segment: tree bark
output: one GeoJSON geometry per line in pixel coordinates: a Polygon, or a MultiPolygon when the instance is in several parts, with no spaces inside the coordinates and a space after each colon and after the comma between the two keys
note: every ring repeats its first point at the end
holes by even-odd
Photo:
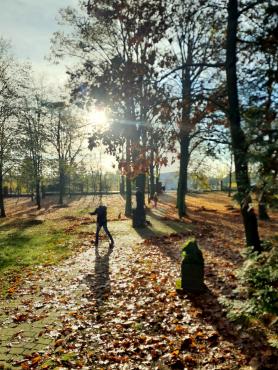
{"type": "MultiPolygon", "coordinates": [[[[132,191],[131,180],[127,174],[126,179],[126,190],[125,209],[125,216],[129,217],[132,216],[132,191]]],[[[128,164],[130,164],[131,156],[130,140],[128,137],[126,144],[126,160],[128,164]]]]}
{"type": "Polygon", "coordinates": [[[189,144],[190,140],[188,136],[186,134],[182,136],[180,143],[180,157],[179,176],[177,194],[177,203],[178,213],[180,218],[186,215],[186,202],[185,200],[187,192],[188,167],[189,159],[189,144]]]}
{"type": "Polygon", "coordinates": [[[64,164],[62,159],[60,159],[59,162],[59,204],[62,205],[63,205],[65,189],[65,175],[64,164]]]}
{"type": "MultiPolygon", "coordinates": [[[[144,173],[139,174],[136,178],[136,187],[140,188],[141,191],[143,195],[143,199],[145,200],[145,183],[146,177],[144,173]]],[[[145,201],[144,202],[145,204],[145,201]]]]}
{"type": "Polygon", "coordinates": [[[36,203],[38,211],[40,208],[41,210],[41,202],[40,187],[40,180],[38,179],[36,179],[35,192],[36,190],[36,203]]]}
{"type": "Polygon", "coordinates": [[[238,0],[229,0],[228,5],[228,22],[227,29],[226,52],[226,74],[227,82],[228,104],[228,116],[230,124],[230,128],[232,141],[232,147],[234,156],[236,180],[244,226],[247,245],[252,247],[259,252],[261,251],[261,247],[256,216],[253,210],[250,206],[251,202],[251,198],[249,194],[250,188],[250,182],[248,172],[247,147],[245,135],[241,127],[238,96],[236,63],[237,49],[236,45],[237,39],[238,15],[238,0]]]}
{"type": "Polygon", "coordinates": [[[156,167],[155,172],[156,170],[155,177],[155,192],[159,193],[160,191],[160,189],[159,185],[160,179],[159,166],[160,165],[156,164],[156,167]]]}
{"type": "Polygon", "coordinates": [[[4,202],[3,185],[3,177],[2,170],[0,167],[0,217],[2,218],[6,217],[4,202]]]}
{"type": "Polygon", "coordinates": [[[263,191],[262,191],[259,197],[258,202],[259,200],[258,208],[259,214],[259,218],[260,220],[264,220],[266,221],[270,219],[270,218],[267,212],[265,192],[263,191]]]}
{"type": "Polygon", "coordinates": [[[191,75],[190,64],[192,64],[192,45],[191,43],[188,44],[187,61],[188,65],[184,68],[182,76],[182,96],[183,100],[182,115],[182,119],[180,135],[180,160],[179,177],[177,193],[177,203],[178,213],[180,218],[186,215],[186,200],[188,173],[188,167],[190,156],[189,148],[190,142],[190,119],[192,104],[192,96],[191,75]]]}
{"type": "Polygon", "coordinates": [[[231,152],[230,170],[229,171],[229,182],[228,193],[228,197],[231,197],[232,183],[232,167],[233,157],[231,152]]]}
{"type": "Polygon", "coordinates": [[[151,200],[155,192],[155,188],[154,167],[154,155],[153,150],[151,147],[150,160],[150,166],[149,170],[150,172],[149,176],[150,182],[150,198],[151,200]]]}
{"type": "Polygon", "coordinates": [[[128,218],[129,217],[132,215],[132,190],[131,181],[127,176],[126,178],[126,195],[125,210],[125,214],[128,218]]]}
{"type": "Polygon", "coordinates": [[[125,179],[123,175],[121,175],[120,180],[120,194],[123,196],[125,193],[125,179]]]}

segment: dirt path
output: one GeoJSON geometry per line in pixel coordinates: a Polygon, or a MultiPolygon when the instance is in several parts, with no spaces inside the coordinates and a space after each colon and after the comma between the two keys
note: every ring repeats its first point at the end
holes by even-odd
{"type": "Polygon", "coordinates": [[[252,332],[242,331],[241,327],[233,325],[227,320],[218,299],[220,295],[232,296],[232,290],[235,286],[234,265],[240,261],[237,242],[242,243],[242,233],[232,228],[222,214],[211,217],[205,225],[198,219],[205,210],[194,212],[186,224],[174,220],[167,199],[149,217],[151,225],[148,229],[137,232],[130,227],[130,221],[114,222],[110,224],[116,239],[115,249],[109,249],[108,242],[103,241],[98,249],[93,248],[90,240],[84,242],[84,251],[56,266],[41,267],[26,276],[19,289],[7,300],[1,303],[0,368],[47,369],[178,369],[259,369],[262,352],[264,357],[271,356],[261,338],[255,338],[252,332]],[[193,229],[205,256],[207,293],[199,297],[178,296],[175,289],[175,283],[180,274],[180,247],[184,239],[192,234],[193,229]],[[236,238],[234,245],[229,244],[230,238],[236,238]],[[225,226],[226,234],[219,232],[225,226]]]}

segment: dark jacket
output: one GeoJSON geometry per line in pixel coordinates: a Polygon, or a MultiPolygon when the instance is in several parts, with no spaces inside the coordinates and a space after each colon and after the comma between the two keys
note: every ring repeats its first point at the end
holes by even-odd
{"type": "Polygon", "coordinates": [[[90,215],[97,215],[97,223],[99,224],[103,224],[107,223],[107,207],[105,206],[99,206],[99,207],[95,209],[95,211],[90,213],[90,215]]]}

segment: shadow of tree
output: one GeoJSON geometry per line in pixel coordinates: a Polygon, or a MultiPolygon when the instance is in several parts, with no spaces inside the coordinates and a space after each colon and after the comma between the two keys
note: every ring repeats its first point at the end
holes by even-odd
{"type": "Polygon", "coordinates": [[[2,224],[0,224],[0,231],[8,231],[12,229],[10,228],[16,228],[18,231],[19,232],[24,230],[30,227],[40,225],[44,222],[41,220],[39,220],[31,218],[26,218],[28,219],[13,219],[9,220],[2,224]]]}
{"type": "Polygon", "coordinates": [[[22,235],[22,230],[19,231],[8,235],[6,235],[1,237],[0,242],[0,250],[2,246],[4,246],[9,245],[9,249],[13,251],[14,252],[8,253],[4,251],[4,253],[0,253],[0,271],[4,268],[15,266],[19,266],[17,250],[21,250],[23,245],[28,245],[28,242],[30,242],[31,238],[30,236],[22,235]]]}
{"type": "Polygon", "coordinates": [[[216,295],[208,288],[205,293],[201,295],[195,295],[189,294],[185,296],[181,296],[181,299],[190,299],[191,304],[199,313],[197,318],[205,324],[209,324],[214,327],[220,336],[225,340],[231,343],[245,355],[248,363],[255,358],[259,366],[255,368],[259,370],[272,369],[277,369],[277,351],[270,347],[267,342],[265,334],[250,327],[249,329],[241,330],[240,332],[237,324],[227,319],[223,306],[219,303],[216,295]]]}

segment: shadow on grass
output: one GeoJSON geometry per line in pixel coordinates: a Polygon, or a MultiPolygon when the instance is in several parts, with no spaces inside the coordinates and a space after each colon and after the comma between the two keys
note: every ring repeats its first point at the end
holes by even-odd
{"type": "Polygon", "coordinates": [[[66,196],[64,206],[59,206],[58,201],[58,196],[48,196],[41,200],[41,208],[42,209],[38,210],[35,202],[30,199],[30,197],[22,198],[15,198],[13,202],[12,198],[7,205],[7,217],[14,217],[19,218],[23,216],[36,216],[51,212],[57,210],[57,208],[65,208],[69,207],[71,203],[77,199],[74,197],[70,198],[66,196]]]}
{"type": "Polygon", "coordinates": [[[6,221],[6,219],[4,223],[0,224],[0,232],[3,231],[9,231],[14,228],[19,229],[17,230],[22,231],[30,227],[40,225],[44,222],[42,220],[32,219],[33,218],[29,218],[27,219],[14,219],[6,221]]]}
{"type": "Polygon", "coordinates": [[[39,225],[41,225],[43,221],[39,220],[34,220],[30,219],[22,220],[14,219],[10,221],[0,225],[0,271],[7,268],[13,268],[17,269],[21,267],[22,254],[28,254],[29,251],[28,246],[31,242],[32,236],[27,235],[23,234],[26,229],[39,225]]]}
{"type": "Polygon", "coordinates": [[[9,234],[1,237],[0,242],[0,251],[1,249],[0,258],[0,271],[10,267],[14,267],[19,268],[20,263],[19,262],[19,255],[24,247],[24,245],[27,245],[31,238],[28,236],[22,235],[21,231],[15,233],[9,234]]]}
{"type": "Polygon", "coordinates": [[[231,247],[226,245],[224,246],[221,245],[221,242],[218,241],[216,242],[208,240],[207,242],[206,237],[200,239],[200,242],[204,250],[208,252],[210,254],[217,258],[221,258],[224,260],[232,262],[236,266],[242,263],[243,259],[242,254],[241,256],[240,251],[231,247]]]}
{"type": "Polygon", "coordinates": [[[186,224],[182,221],[179,220],[175,220],[167,219],[167,215],[166,217],[162,212],[161,215],[151,212],[147,214],[151,219],[154,219],[165,225],[171,229],[172,229],[172,232],[178,232],[176,233],[183,232],[189,230],[192,226],[186,224]]]}
{"type": "MultiPolygon", "coordinates": [[[[181,296],[181,299],[190,299],[192,307],[201,313],[197,318],[205,323],[203,324],[208,324],[212,325],[222,338],[233,344],[237,348],[246,356],[247,363],[252,359],[256,358],[260,364],[256,369],[277,369],[278,351],[268,345],[265,335],[261,331],[259,332],[252,330],[238,332],[238,325],[228,320],[222,306],[218,301],[217,297],[211,290],[207,289],[205,293],[200,295],[191,295],[181,296]]],[[[216,336],[214,345],[217,345],[218,339],[216,336]]]]}
{"type": "Polygon", "coordinates": [[[50,263],[58,261],[63,256],[68,255],[69,247],[68,241],[69,237],[61,230],[45,227],[40,227],[44,222],[40,220],[14,220],[6,224],[0,226],[0,271],[1,273],[6,270],[15,271],[21,268],[38,264],[50,263]]]}

